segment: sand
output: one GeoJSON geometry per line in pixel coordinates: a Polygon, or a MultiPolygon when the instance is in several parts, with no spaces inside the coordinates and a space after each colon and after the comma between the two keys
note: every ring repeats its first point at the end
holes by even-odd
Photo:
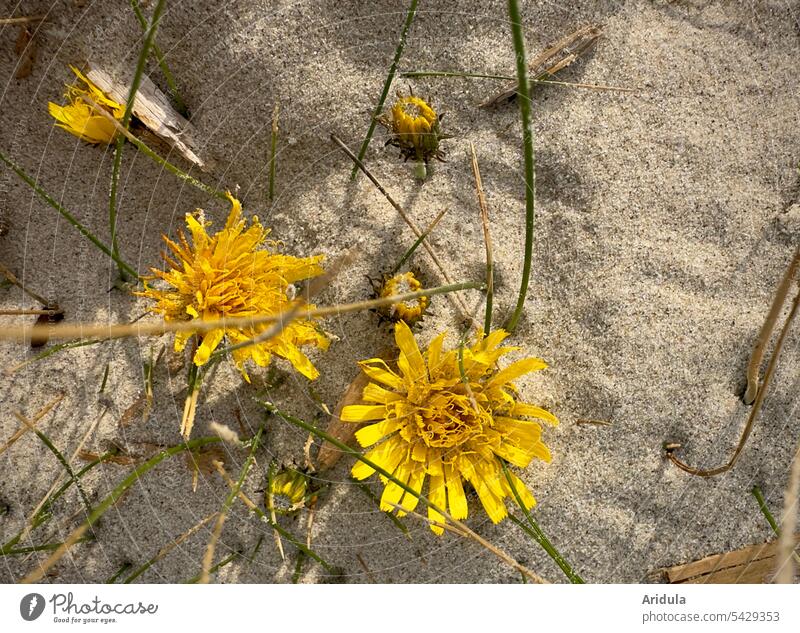
{"type": "MultiPolygon", "coordinates": [[[[740,399],[749,352],[800,234],[798,11],[787,1],[685,2],[523,2],[528,51],[534,52],[584,23],[604,23],[606,33],[596,50],[558,76],[561,80],[639,88],[636,94],[547,86],[536,89],[534,101],[537,218],[532,283],[515,345],[550,362],[550,369],[518,381],[525,398],[555,412],[562,424],[544,432],[554,460],[534,463],[521,474],[539,501],[534,516],[569,561],[590,583],[641,582],[655,569],[771,538],[750,490],[757,483],[777,513],[798,434],[799,328],[790,333],[770,393],[743,455],[731,472],[712,479],[691,478],[662,459],[665,439],[685,444],[681,456],[694,465],[715,466],[728,458],[749,412],[740,399]],[[581,417],[611,421],[611,426],[576,425],[581,417]]],[[[350,162],[327,139],[333,131],[355,149],[363,137],[393,54],[405,7],[399,2],[170,2],[157,37],[191,112],[204,157],[217,161],[213,172],[200,176],[213,186],[238,188],[247,213],[258,213],[289,253],[337,256],[357,244],[362,254],[318,299],[320,305],[368,298],[369,282],[394,264],[414,237],[366,178],[349,183],[350,162]],[[273,104],[282,108],[275,202],[267,205],[267,162],[273,104]]],[[[477,148],[489,205],[497,273],[496,323],[501,324],[516,299],[522,264],[524,197],[519,111],[514,105],[487,112],[475,106],[499,86],[491,80],[429,78],[396,81],[396,88],[428,96],[444,116],[448,160],[420,187],[379,131],[367,154],[368,165],[421,226],[448,209],[432,240],[454,280],[480,279],[484,271],[482,233],[468,156],[469,141],[477,148]]],[[[53,127],[46,107],[72,78],[67,65],[88,56],[121,73],[130,73],[138,54],[140,29],[126,1],[28,3],[26,11],[50,11],[37,36],[39,54],[30,78],[14,80],[16,28],[0,27],[0,146],[85,224],[107,241],[107,202],[112,156],[53,127]]],[[[155,372],[156,405],[149,419],[120,426],[120,419],[142,390],[143,364],[171,338],[114,341],[61,352],[0,379],[0,441],[18,429],[14,409],[31,416],[59,393],[65,397],[40,426],[69,457],[94,423],[85,449],[100,453],[114,443],[139,456],[178,443],[185,374],[169,375],[163,361],[155,372]]],[[[347,478],[351,462],[345,460],[321,478],[329,484],[319,502],[311,531],[313,549],[340,569],[336,576],[306,562],[300,582],[520,582],[519,574],[478,546],[454,536],[434,537],[421,521],[407,517],[410,540],[347,478]]],[[[0,259],[33,289],[58,301],[70,321],[122,322],[141,315],[147,304],[112,288],[115,268],[7,169],[2,168],[0,192],[10,231],[0,239],[0,259]]],[[[196,493],[185,461],[177,456],[144,477],[99,523],[96,542],[78,545],[45,579],[54,582],[102,582],[128,562],[137,566],[219,507],[228,491],[217,476],[200,476],[196,493]]],[[[254,398],[265,395],[298,416],[322,422],[356,372],[355,361],[372,356],[391,340],[389,329],[366,311],[324,321],[334,340],[329,354],[312,354],[322,376],[312,384],[289,371],[282,386],[264,394],[263,374],[247,387],[233,368],[223,363],[203,393],[194,436],[206,435],[211,420],[252,433],[265,419],[254,398]]],[[[513,73],[513,50],[503,2],[423,2],[402,60],[401,69],[513,73]]],[[[162,233],[174,234],[187,212],[201,205],[219,226],[228,208],[177,180],[127,145],[124,157],[119,229],[123,255],[142,271],[159,264],[162,233]]],[[[17,531],[63,470],[50,452],[30,433],[0,457],[3,542],[17,531]]],[[[254,559],[236,559],[214,576],[217,582],[290,582],[297,557],[292,546],[281,561],[268,528],[235,504],[217,549],[217,562],[236,550],[247,554],[265,537],[254,559]]],[[[551,581],[565,581],[555,564],[509,521],[493,526],[473,498],[468,523],[472,528],[551,581]]],[[[272,419],[244,491],[260,503],[269,461],[302,463],[305,434],[272,419]]],[[[211,528],[206,525],[138,579],[143,582],[180,582],[198,573],[211,528]]],[[[55,518],[20,545],[62,541],[83,516],[74,488],[56,508],[55,518]]],[[[87,496],[95,504],[132,468],[108,463],[83,478],[87,496]]],[[[438,297],[418,337],[425,342],[447,328],[455,345],[457,322],[448,302],[438,297]]],[[[13,583],[46,558],[45,554],[0,558],[0,580],[13,583]]],[[[0,342],[0,366],[11,367],[32,356],[29,348],[0,342]]],[[[37,307],[16,288],[0,289],[0,308],[37,307]]],[[[432,286],[442,280],[422,253],[414,260],[432,286]]],[[[304,539],[308,513],[280,521],[304,539]]],[[[227,447],[229,472],[238,473],[245,451],[227,447]]],[[[151,60],[147,73],[164,89],[164,78],[151,60]]],[[[478,312],[482,298],[474,291],[463,298],[478,312]]],[[[2,326],[20,319],[0,316],[2,326]]]]}

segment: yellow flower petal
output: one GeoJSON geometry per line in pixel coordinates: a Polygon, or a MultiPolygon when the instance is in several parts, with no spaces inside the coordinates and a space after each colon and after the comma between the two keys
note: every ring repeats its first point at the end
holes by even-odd
{"type": "Polygon", "coordinates": [[[344,422],[360,422],[383,419],[386,414],[386,409],[384,405],[348,405],[343,408],[340,415],[340,420],[344,422]]]}
{"type": "Polygon", "coordinates": [[[514,380],[519,377],[528,373],[544,369],[548,366],[543,360],[536,358],[524,358],[513,363],[495,375],[488,383],[488,387],[501,386],[514,380]]]}

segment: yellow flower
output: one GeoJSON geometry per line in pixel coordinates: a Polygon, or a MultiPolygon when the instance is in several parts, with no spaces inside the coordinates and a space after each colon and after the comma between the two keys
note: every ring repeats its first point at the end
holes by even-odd
{"type": "Polygon", "coordinates": [[[267,501],[268,507],[281,514],[289,513],[301,507],[305,501],[308,484],[307,477],[301,472],[291,469],[286,469],[274,476],[271,481],[268,491],[270,497],[267,501]],[[274,505],[275,501],[279,503],[279,508],[274,505]]]}
{"type": "MultiPolygon", "coordinates": [[[[462,479],[472,484],[489,518],[496,523],[508,516],[504,498],[515,498],[498,459],[524,469],[534,457],[550,462],[550,452],[541,440],[541,425],[530,418],[557,424],[557,418],[544,409],[519,401],[512,381],[525,374],[545,368],[547,363],[537,358],[524,358],[499,371],[495,365],[499,358],[515,348],[497,346],[509,335],[500,329],[483,338],[479,331],[476,343],[463,349],[463,366],[470,390],[462,380],[457,350],[442,352],[445,334],[437,336],[423,356],[408,325],[400,321],[395,328],[396,343],[399,349],[398,372],[393,371],[383,360],[376,358],[360,362],[360,367],[371,380],[363,392],[363,405],[346,406],[341,413],[342,422],[372,422],[355,433],[361,446],[373,447],[365,456],[420,494],[425,480],[429,475],[428,500],[459,520],[467,517],[467,504],[462,479]]],[[[395,503],[403,507],[400,516],[416,507],[418,499],[393,482],[384,479],[385,488],[381,498],[381,510],[392,511],[395,503]]],[[[535,500],[518,476],[508,473],[527,509],[535,506],[535,500]]],[[[359,461],[351,471],[356,479],[365,479],[376,471],[359,461]]],[[[428,516],[432,520],[444,523],[444,517],[429,507],[428,516]]],[[[430,528],[439,535],[444,531],[433,524],[430,528]]]]}
{"type": "Polygon", "coordinates": [[[110,99],[103,92],[75,67],[69,66],[81,82],[85,83],[85,87],[74,85],[67,86],[65,97],[70,101],[65,107],[49,101],[48,106],[49,113],[57,121],[56,125],[90,143],[111,143],[116,135],[116,130],[113,124],[95,111],[91,105],[82,99],[82,95],[89,96],[92,100],[118,120],[123,118],[125,106],[110,99]]]}
{"type": "MultiPolygon", "coordinates": [[[[162,290],[145,285],[145,290],[136,294],[157,301],[150,310],[163,315],[166,321],[206,320],[261,315],[279,315],[290,309],[290,299],[287,294],[290,284],[320,275],[323,271],[319,264],[323,256],[298,258],[261,249],[269,233],[255,216],[247,229],[240,202],[228,193],[232,207],[224,229],[210,236],[206,230],[210,223],[205,222],[200,211],[185,216],[193,244],[189,244],[181,231],[179,244],[163,236],[171,254],[163,254],[168,270],[151,269],[153,274],[148,280],[159,278],[169,283],[170,289],[162,290]]],[[[312,321],[296,319],[288,324],[279,335],[261,343],[247,346],[232,352],[233,358],[245,379],[250,381],[243,364],[249,358],[262,368],[270,364],[272,354],[286,359],[302,374],[312,380],[320,374],[298,347],[311,344],[327,350],[329,342],[312,321]]],[[[193,359],[196,366],[203,366],[225,336],[231,345],[251,339],[269,328],[271,323],[251,327],[218,329],[203,333],[193,359]]],[[[176,333],[175,351],[183,351],[193,332],[176,333]]]]}
{"type": "Polygon", "coordinates": [[[411,95],[404,97],[398,95],[398,99],[391,110],[391,116],[384,115],[378,120],[394,134],[386,144],[391,144],[400,148],[402,156],[407,160],[411,158],[427,163],[431,158],[443,159],[444,154],[439,149],[439,141],[446,137],[440,134],[439,127],[439,118],[431,106],[422,99],[411,95]]]}
{"type": "MultiPolygon", "coordinates": [[[[384,314],[393,321],[403,321],[412,325],[421,319],[429,305],[429,298],[425,296],[392,304],[383,309],[384,314]]],[[[420,290],[423,286],[411,271],[391,276],[383,285],[380,291],[380,297],[384,298],[420,290]]]]}

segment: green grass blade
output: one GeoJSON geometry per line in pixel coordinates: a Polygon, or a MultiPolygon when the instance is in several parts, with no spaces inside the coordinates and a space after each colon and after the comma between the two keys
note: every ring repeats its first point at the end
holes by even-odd
{"type": "MultiPolygon", "coordinates": [[[[188,118],[188,111],[184,103],[179,94],[175,80],[157,43],[153,41],[152,46],[152,50],[167,83],[169,91],[175,102],[177,108],[181,115],[188,118]]],[[[143,31],[148,31],[149,23],[141,10],[138,0],[130,0],[130,3],[143,31]]]]}
{"type": "Polygon", "coordinates": [[[516,328],[523,310],[529,284],[532,259],[535,213],[535,169],[530,93],[527,75],[527,64],[521,19],[517,0],[508,0],[508,9],[514,45],[517,71],[518,90],[523,136],[524,164],[524,177],[526,189],[526,213],[524,258],[521,285],[516,307],[505,329],[512,334],[516,328]]]}
{"type": "Polygon", "coordinates": [[[504,460],[498,458],[504,474],[513,494],[515,501],[522,511],[526,518],[529,525],[523,523],[513,515],[509,515],[510,519],[534,539],[556,563],[562,570],[572,584],[584,584],[585,581],[577,574],[549,540],[524,504],[511,477],[504,460]]]}
{"type": "Polygon", "coordinates": [[[108,256],[123,270],[134,278],[138,278],[138,274],[133,267],[126,263],[119,255],[115,253],[85,227],[70,213],[65,209],[45,191],[41,188],[37,182],[0,150],[0,159],[7,165],[25,182],[48,204],[63,216],[66,221],[79,231],[82,235],[98,248],[102,252],[108,256]]]}
{"type": "MultiPolygon", "coordinates": [[[[377,124],[377,117],[381,114],[392,83],[396,74],[398,64],[404,50],[408,32],[414,19],[416,12],[418,0],[412,0],[409,7],[399,41],[395,51],[395,55],[384,85],[382,91],[378,104],[373,113],[368,131],[359,151],[358,158],[361,162],[365,155],[377,124]]],[[[354,180],[358,171],[357,165],[353,167],[350,178],[354,180]]]]}
{"type": "MultiPolygon", "coordinates": [[[[153,13],[153,18],[146,32],[130,88],[121,123],[123,128],[128,129],[132,115],[136,94],[140,86],[146,63],[158,26],[159,21],[165,6],[165,0],[158,0],[153,13]]],[[[112,252],[119,257],[116,228],[117,212],[117,193],[120,169],[125,139],[124,135],[118,135],[115,147],[109,201],[109,224],[112,247],[112,252]]],[[[125,270],[119,265],[120,278],[125,279],[125,270]]]]}

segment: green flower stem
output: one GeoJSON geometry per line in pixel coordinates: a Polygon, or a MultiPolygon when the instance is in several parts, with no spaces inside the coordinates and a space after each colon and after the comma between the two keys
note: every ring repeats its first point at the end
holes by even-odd
{"type": "MultiPolygon", "coordinates": [[[[409,7],[399,41],[395,51],[395,55],[384,84],[378,104],[373,113],[368,131],[359,151],[358,156],[359,161],[363,160],[377,124],[377,118],[381,113],[390,88],[396,74],[398,64],[404,50],[408,32],[414,19],[416,12],[418,0],[412,0],[409,7]]],[[[358,165],[353,167],[350,178],[354,180],[358,171],[358,165]]]]}
{"type": "MultiPolygon", "coordinates": [[[[130,88],[121,123],[122,127],[127,130],[131,119],[136,94],[140,86],[146,63],[158,26],[159,21],[165,5],[165,0],[158,0],[153,15],[153,19],[145,33],[145,37],[130,88]]],[[[116,141],[109,199],[109,223],[112,247],[112,252],[119,257],[116,228],[117,214],[117,196],[118,184],[125,138],[123,135],[118,135],[116,141]]],[[[125,280],[125,270],[118,265],[120,277],[125,280]]]]}
{"type": "MultiPolygon", "coordinates": [[[[209,574],[216,573],[220,569],[233,561],[242,555],[238,552],[234,552],[215,565],[209,569],[209,574]]],[[[198,574],[183,582],[183,584],[197,584],[201,578],[201,574],[198,574]]]]}
{"type": "Polygon", "coordinates": [[[131,142],[143,153],[166,170],[178,178],[197,188],[207,194],[224,201],[228,200],[226,192],[218,190],[206,184],[190,175],[160,156],[139,139],[132,135],[125,136],[131,142]]]}
{"type": "MultiPolygon", "coordinates": [[[[751,492],[758,502],[760,510],[766,519],[776,536],[780,537],[780,529],[775,519],[767,506],[761,490],[757,485],[754,485],[751,492]]],[[[800,565],[800,555],[794,550],[792,554],[796,562],[800,565]]]]}
{"type": "Polygon", "coordinates": [[[577,574],[563,557],[556,549],[549,540],[524,504],[511,477],[504,460],[498,458],[507,481],[511,489],[517,504],[523,512],[529,524],[527,526],[513,515],[509,515],[510,519],[534,539],[556,563],[562,570],[572,584],[583,584],[585,581],[577,574]]]}
{"type": "MultiPolygon", "coordinates": [[[[188,111],[184,103],[179,94],[176,83],[173,76],[157,43],[153,40],[152,45],[152,50],[155,57],[164,76],[171,95],[175,101],[178,110],[184,117],[188,116],[188,111]]],[[[138,0],[130,0],[130,3],[142,29],[146,32],[149,26],[148,21],[141,10],[138,0]]]]}
{"type": "Polygon", "coordinates": [[[527,76],[527,65],[521,19],[517,0],[508,0],[508,8],[514,45],[517,70],[518,90],[523,136],[526,201],[525,246],[522,276],[519,294],[515,309],[505,328],[512,334],[516,328],[523,310],[530,279],[533,245],[535,210],[535,169],[529,86],[527,76]]]}
{"type": "Polygon", "coordinates": [[[134,278],[138,278],[138,274],[134,268],[121,259],[119,255],[110,249],[85,227],[70,213],[65,209],[45,191],[40,187],[38,183],[19,166],[4,154],[0,150],[0,159],[7,165],[47,203],[64,217],[66,221],[70,224],[101,251],[108,256],[120,267],[127,273],[134,278]]]}

